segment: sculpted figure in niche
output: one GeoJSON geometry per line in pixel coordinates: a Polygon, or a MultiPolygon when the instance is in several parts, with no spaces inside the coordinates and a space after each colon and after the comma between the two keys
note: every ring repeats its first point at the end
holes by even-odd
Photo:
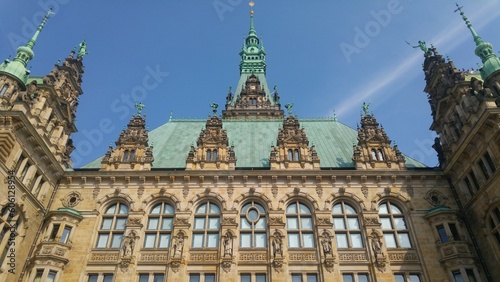
{"type": "Polygon", "coordinates": [[[184,238],[182,234],[180,232],[175,239],[175,242],[173,246],[173,251],[174,256],[178,254],[181,255],[182,255],[182,253],[184,242],[184,238]]]}
{"type": "Polygon", "coordinates": [[[324,254],[326,257],[326,254],[332,254],[332,241],[329,233],[325,230],[322,234],[321,240],[321,244],[323,249],[324,254]]]}
{"type": "Polygon", "coordinates": [[[280,233],[277,230],[274,234],[272,239],[273,255],[275,258],[278,254],[281,256],[283,256],[283,244],[280,233]]]}
{"type": "Polygon", "coordinates": [[[227,255],[232,256],[232,252],[233,238],[230,232],[227,232],[225,237],[224,238],[223,246],[224,248],[224,256],[227,255]]]}
{"type": "Polygon", "coordinates": [[[134,250],[135,241],[135,237],[128,235],[130,236],[126,236],[122,244],[122,255],[125,256],[131,256],[134,250]]]}
{"type": "Polygon", "coordinates": [[[382,256],[382,242],[380,238],[376,232],[373,232],[372,235],[371,241],[372,249],[374,253],[376,258],[379,256],[382,256]]]}

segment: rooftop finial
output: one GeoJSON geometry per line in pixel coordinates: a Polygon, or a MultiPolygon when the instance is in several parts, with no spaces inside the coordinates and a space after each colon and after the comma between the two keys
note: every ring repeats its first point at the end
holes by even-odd
{"type": "Polygon", "coordinates": [[[460,14],[462,17],[462,18],[471,32],[475,41],[476,45],[483,43],[483,41],[473,28],[472,25],[468,19],[465,15],[462,9],[464,7],[459,5],[457,2],[456,5],[457,9],[454,10],[454,12],[460,12],[460,14]]]}
{"type": "Polygon", "coordinates": [[[254,14],[253,7],[253,6],[256,4],[252,1],[249,2],[250,10],[250,14],[253,15],[254,14]]]}
{"type": "Polygon", "coordinates": [[[41,23],[38,27],[35,33],[31,39],[29,41],[26,46],[30,48],[31,49],[33,48],[36,42],[36,40],[39,34],[43,28],[51,14],[55,14],[51,11],[53,10],[51,8],[45,15],[41,23]]]}
{"type": "Polygon", "coordinates": [[[365,116],[368,116],[369,115],[369,111],[370,103],[363,102],[362,109],[364,113],[365,116]]]}
{"type": "Polygon", "coordinates": [[[217,103],[211,103],[210,106],[212,108],[213,116],[216,116],[217,115],[217,111],[218,105],[217,103]]]}
{"type": "Polygon", "coordinates": [[[134,106],[138,111],[138,115],[141,116],[141,113],[142,111],[145,107],[145,105],[141,102],[138,103],[137,101],[134,105],[134,106]]]}
{"type": "Polygon", "coordinates": [[[83,40],[79,45],[79,49],[77,57],[82,57],[88,54],[89,54],[87,50],[87,45],[85,40],[83,40]]]}
{"type": "Polygon", "coordinates": [[[250,10],[250,27],[249,34],[256,34],[256,32],[254,26],[254,19],[253,14],[254,16],[253,6],[256,4],[252,1],[249,2],[250,10]]]}

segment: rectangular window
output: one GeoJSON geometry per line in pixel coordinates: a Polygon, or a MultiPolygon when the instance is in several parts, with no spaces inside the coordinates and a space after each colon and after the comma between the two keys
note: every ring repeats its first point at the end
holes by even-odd
{"type": "Polygon", "coordinates": [[[205,274],[205,281],[203,282],[215,282],[215,274],[205,274]]]}
{"type": "Polygon", "coordinates": [[[395,282],[405,282],[405,278],[403,274],[394,274],[394,276],[395,282]]]}
{"type": "Polygon", "coordinates": [[[139,277],[139,282],[148,282],[149,280],[149,274],[140,274],[139,277]]]}
{"type": "Polygon", "coordinates": [[[200,282],[200,274],[190,274],[190,280],[188,281],[193,282],[200,282]]]}
{"type": "Polygon", "coordinates": [[[153,248],[156,246],[154,246],[156,238],[156,234],[147,234],[145,235],[144,248],[153,248]]]}
{"type": "Polygon", "coordinates": [[[158,247],[161,248],[167,248],[169,247],[170,239],[170,234],[160,234],[158,247]]]}
{"type": "Polygon", "coordinates": [[[293,233],[288,233],[288,243],[290,248],[299,248],[300,246],[299,234],[293,233]]]}
{"type": "Polygon", "coordinates": [[[313,234],[307,233],[303,233],[303,247],[306,248],[314,248],[314,238],[313,234]]]}
{"type": "Polygon", "coordinates": [[[199,248],[203,247],[204,239],[204,234],[193,234],[193,242],[192,244],[193,248],[199,248]]]}
{"type": "Polygon", "coordinates": [[[109,236],[109,234],[99,234],[98,238],[97,247],[98,248],[106,248],[107,243],[109,236]]]}
{"type": "Polygon", "coordinates": [[[255,279],[256,277],[255,282],[266,282],[266,274],[256,274],[255,279]]]}
{"type": "Polygon", "coordinates": [[[43,269],[37,269],[36,272],[35,277],[33,281],[36,282],[41,282],[41,279],[43,275],[43,269]]]}
{"type": "Polygon", "coordinates": [[[53,240],[55,239],[60,228],[60,224],[54,224],[49,239],[53,240]]]}
{"type": "Polygon", "coordinates": [[[240,277],[241,277],[240,281],[243,282],[251,282],[251,275],[249,274],[241,274],[240,277]]]}
{"type": "Polygon", "coordinates": [[[418,282],[422,281],[420,279],[420,275],[418,274],[410,274],[409,276],[410,282],[418,282]]]}
{"type": "Polygon", "coordinates": [[[458,271],[453,271],[452,274],[455,282],[464,282],[463,276],[462,275],[460,271],[461,270],[456,270],[458,271]]]}
{"type": "Polygon", "coordinates": [[[472,182],[475,186],[476,190],[477,189],[480,187],[476,177],[474,171],[472,171],[469,173],[470,179],[471,177],[472,182]]]}
{"type": "Polygon", "coordinates": [[[47,276],[47,280],[45,281],[50,282],[54,282],[56,278],[57,272],[58,271],[51,271],[53,270],[49,271],[48,275],[47,276]]]}
{"type": "Polygon", "coordinates": [[[477,282],[477,280],[474,273],[473,269],[466,269],[466,273],[468,278],[470,282],[477,282]]]}
{"type": "Polygon", "coordinates": [[[411,248],[411,244],[410,242],[409,235],[406,233],[398,233],[398,238],[400,243],[400,247],[403,248],[411,248]]]}
{"type": "Polygon", "coordinates": [[[449,227],[450,231],[454,240],[456,241],[460,241],[461,240],[460,236],[458,232],[458,230],[455,224],[451,223],[450,222],[449,227]]]}
{"type": "Polygon", "coordinates": [[[488,179],[490,178],[490,174],[487,168],[486,167],[486,166],[482,159],[480,159],[478,163],[479,166],[483,175],[486,178],[484,179],[488,179]]]}
{"type": "Polygon", "coordinates": [[[300,274],[292,274],[292,282],[302,282],[302,275],[300,274]]]}
{"type": "Polygon", "coordinates": [[[474,191],[470,182],[469,178],[466,176],[464,179],[464,183],[471,196],[474,195],[474,191]]]}
{"type": "Polygon", "coordinates": [[[446,231],[443,225],[440,225],[436,226],[437,231],[439,235],[440,241],[443,243],[447,243],[449,241],[448,236],[446,233],[446,231]]]}
{"type": "Polygon", "coordinates": [[[317,275],[315,274],[307,274],[307,282],[317,282],[317,275]]]}
{"type": "Polygon", "coordinates": [[[103,276],[103,280],[101,281],[106,282],[112,282],[114,277],[113,278],[113,274],[104,274],[103,276]]]}
{"type": "Polygon", "coordinates": [[[344,274],[342,275],[343,279],[343,282],[354,282],[353,274],[344,274]]]}
{"type": "Polygon", "coordinates": [[[60,242],[65,243],[67,243],[69,238],[70,232],[71,234],[72,227],[68,226],[65,226],[61,236],[60,242]]]}
{"type": "Polygon", "coordinates": [[[395,248],[397,247],[395,239],[394,234],[390,233],[386,233],[385,235],[384,233],[384,239],[386,243],[387,248],[395,248]]]}
{"type": "Polygon", "coordinates": [[[123,236],[123,234],[114,234],[113,233],[112,240],[110,248],[120,248],[123,236]]]}
{"type": "Polygon", "coordinates": [[[164,274],[154,274],[153,278],[153,282],[164,282],[164,274]]]}
{"type": "Polygon", "coordinates": [[[98,274],[88,274],[88,280],[86,281],[91,282],[97,282],[98,280],[98,274]]]}
{"type": "Polygon", "coordinates": [[[487,152],[484,156],[485,159],[490,169],[490,171],[494,173],[496,170],[494,163],[489,153],[487,152]]]}
{"type": "Polygon", "coordinates": [[[369,282],[369,275],[367,274],[358,274],[358,282],[369,282]]]}

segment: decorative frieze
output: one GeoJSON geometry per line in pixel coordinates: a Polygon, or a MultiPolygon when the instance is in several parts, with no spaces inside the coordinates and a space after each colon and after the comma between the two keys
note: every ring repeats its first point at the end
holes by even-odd
{"type": "Polygon", "coordinates": [[[248,252],[240,251],[239,256],[239,261],[242,262],[266,262],[268,259],[267,252],[257,252],[251,251],[253,252],[248,252]]]}
{"type": "Polygon", "coordinates": [[[417,253],[414,251],[389,251],[389,260],[392,262],[417,262],[419,261],[417,253]]]}
{"type": "Polygon", "coordinates": [[[141,252],[139,258],[139,264],[140,262],[149,263],[166,263],[168,260],[168,256],[169,252],[166,250],[159,252],[141,252]]]}

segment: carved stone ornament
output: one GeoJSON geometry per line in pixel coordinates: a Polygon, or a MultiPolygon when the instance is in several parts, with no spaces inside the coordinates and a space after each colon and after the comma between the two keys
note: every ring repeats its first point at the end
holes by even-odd
{"type": "Polygon", "coordinates": [[[375,262],[375,265],[379,271],[384,272],[385,270],[386,265],[387,261],[386,256],[384,255],[382,247],[383,247],[383,243],[381,239],[381,236],[374,230],[376,229],[372,229],[371,235],[370,238],[371,247],[372,249],[375,262]]]}
{"type": "Polygon", "coordinates": [[[127,222],[127,226],[142,226],[141,222],[142,218],[138,218],[130,217],[132,218],[128,218],[127,222]]]}
{"type": "Polygon", "coordinates": [[[274,216],[276,217],[270,217],[269,220],[269,224],[272,225],[285,225],[285,224],[282,217],[278,216],[274,216]]]}
{"type": "Polygon", "coordinates": [[[324,260],[324,265],[325,269],[329,272],[333,272],[334,268],[335,261],[335,257],[334,255],[331,257],[326,257],[324,260]]]}
{"type": "Polygon", "coordinates": [[[221,220],[221,225],[237,225],[236,218],[232,217],[223,217],[222,222],[221,220]]]}
{"type": "Polygon", "coordinates": [[[189,225],[189,218],[177,217],[175,217],[174,220],[174,226],[183,225],[189,225]]]}
{"type": "Polygon", "coordinates": [[[180,269],[180,266],[182,262],[182,258],[176,257],[172,258],[171,257],[170,263],[170,267],[174,273],[178,273],[180,269]]]}
{"type": "Polygon", "coordinates": [[[428,192],[424,198],[427,201],[432,205],[435,206],[444,206],[446,202],[447,198],[441,193],[436,190],[432,190],[428,192]]]}
{"type": "Polygon", "coordinates": [[[75,191],[72,191],[62,198],[61,199],[62,205],[67,208],[72,208],[78,205],[83,199],[80,193],[75,191]]]}
{"type": "Polygon", "coordinates": [[[331,218],[329,217],[317,217],[317,224],[320,225],[332,225],[331,218]]]}
{"type": "Polygon", "coordinates": [[[320,242],[322,247],[324,257],[333,256],[332,241],[330,233],[325,229],[324,230],[320,238],[320,242]]]}
{"type": "Polygon", "coordinates": [[[364,220],[365,225],[378,225],[380,224],[378,218],[379,217],[365,217],[364,220]]]}
{"type": "Polygon", "coordinates": [[[233,241],[234,237],[230,231],[227,231],[225,235],[223,237],[223,245],[222,243],[223,253],[221,265],[223,269],[225,272],[229,272],[232,264],[233,264],[233,241]]]}

